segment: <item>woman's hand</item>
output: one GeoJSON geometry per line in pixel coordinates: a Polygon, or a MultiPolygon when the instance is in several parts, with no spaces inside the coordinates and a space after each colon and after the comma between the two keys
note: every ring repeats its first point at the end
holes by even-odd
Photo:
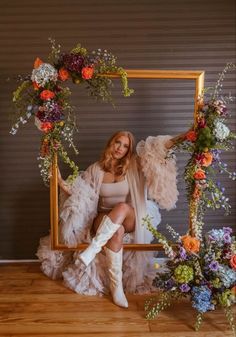
{"type": "Polygon", "coordinates": [[[57,171],[58,183],[61,184],[59,183],[63,181],[60,171],[59,167],[57,167],[57,171]]]}
{"type": "Polygon", "coordinates": [[[64,180],[63,179],[60,172],[59,167],[57,169],[58,180],[58,184],[60,187],[66,194],[71,195],[71,186],[64,180]]]}
{"type": "Polygon", "coordinates": [[[186,138],[186,136],[189,132],[190,131],[192,130],[192,128],[190,129],[189,130],[174,137],[169,140],[166,146],[169,149],[175,145],[176,143],[184,141],[186,138]]]}

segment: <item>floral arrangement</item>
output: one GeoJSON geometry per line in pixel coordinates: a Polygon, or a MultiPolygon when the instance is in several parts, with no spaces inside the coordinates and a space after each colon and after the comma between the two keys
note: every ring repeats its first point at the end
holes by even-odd
{"type": "Polygon", "coordinates": [[[165,272],[157,274],[152,284],[161,290],[161,295],[157,298],[152,298],[145,303],[146,318],[151,319],[155,318],[161,311],[170,306],[171,302],[186,297],[190,297],[192,305],[197,311],[197,316],[195,326],[195,330],[199,330],[204,314],[208,311],[213,310],[218,306],[223,307],[229,323],[232,329],[236,332],[233,313],[231,307],[236,301],[236,244],[235,237],[232,236],[232,229],[228,227],[223,227],[223,229],[212,229],[205,235],[204,240],[200,241],[198,237],[193,237],[187,234],[181,237],[169,225],[168,227],[171,233],[177,242],[176,248],[174,248],[168,243],[167,239],[153,228],[149,218],[144,219],[149,229],[158,240],[163,244],[169,260],[166,264],[165,268],[165,272]]]}
{"type": "Polygon", "coordinates": [[[31,75],[23,76],[18,77],[21,83],[13,94],[13,101],[16,107],[17,112],[16,121],[11,130],[10,133],[14,135],[21,124],[25,124],[32,117],[34,117],[36,127],[42,132],[42,137],[39,158],[40,162],[39,167],[44,181],[47,185],[50,177],[50,170],[54,156],[57,152],[62,159],[66,163],[72,168],[73,172],[71,178],[76,177],[78,172],[78,168],[74,162],[70,159],[63,143],[65,142],[78,153],[77,149],[73,141],[74,132],[77,130],[72,106],[69,101],[70,89],[63,84],[70,79],[76,84],[85,85],[90,96],[108,102],[112,102],[111,90],[112,80],[105,75],[111,73],[118,74],[121,78],[124,96],[130,96],[134,91],[128,88],[127,75],[123,68],[117,66],[115,56],[107,51],[99,49],[90,53],[79,44],[68,53],[62,53],[60,45],[56,45],[54,40],[49,39],[52,46],[47,63],[36,57],[33,68],[31,75]]]}
{"type": "Polygon", "coordinates": [[[235,64],[228,63],[220,75],[215,87],[205,90],[209,97],[205,100],[203,94],[199,99],[198,110],[194,126],[186,135],[184,140],[177,143],[175,147],[175,151],[185,151],[190,154],[190,158],[185,168],[184,177],[186,184],[188,200],[190,205],[190,220],[192,229],[200,235],[203,224],[203,219],[205,211],[210,208],[215,209],[223,208],[228,215],[230,211],[229,199],[224,195],[225,189],[218,180],[216,182],[216,172],[227,173],[230,179],[236,180],[236,173],[228,170],[227,164],[222,161],[220,157],[222,150],[226,151],[234,148],[234,141],[236,138],[236,134],[230,130],[225,123],[230,116],[227,108],[227,104],[236,98],[230,95],[224,97],[221,93],[224,77],[229,70],[236,70],[235,64]]]}
{"type": "Polygon", "coordinates": [[[232,64],[227,64],[220,76],[208,100],[204,100],[203,96],[199,98],[199,102],[196,120],[192,129],[175,146],[176,151],[186,151],[190,154],[190,158],[186,166],[184,175],[190,207],[190,228],[186,235],[181,237],[173,228],[166,225],[176,243],[174,247],[165,236],[152,227],[150,216],[143,219],[147,227],[162,245],[169,259],[164,268],[164,273],[158,273],[153,282],[154,286],[161,290],[161,296],[147,300],[145,305],[146,317],[151,320],[174,301],[184,297],[189,297],[193,306],[197,311],[197,317],[194,329],[199,330],[205,312],[212,310],[219,306],[223,307],[231,328],[236,331],[233,314],[231,307],[236,301],[236,241],[231,228],[212,229],[203,237],[204,214],[207,208],[217,209],[223,208],[228,215],[230,208],[229,199],[225,197],[223,188],[219,182],[215,182],[216,171],[226,172],[232,180],[236,180],[236,173],[228,170],[227,166],[220,158],[221,151],[233,149],[233,142],[235,135],[225,123],[229,115],[227,108],[227,103],[235,99],[231,96],[225,97],[221,95],[222,83],[228,70],[235,70],[236,66],[232,64]]]}

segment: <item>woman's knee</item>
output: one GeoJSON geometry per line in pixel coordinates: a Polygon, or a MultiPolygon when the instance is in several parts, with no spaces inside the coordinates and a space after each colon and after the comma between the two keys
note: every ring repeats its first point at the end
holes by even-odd
{"type": "Polygon", "coordinates": [[[128,204],[124,202],[121,202],[119,203],[114,207],[117,211],[127,215],[132,209],[132,207],[128,204]]]}

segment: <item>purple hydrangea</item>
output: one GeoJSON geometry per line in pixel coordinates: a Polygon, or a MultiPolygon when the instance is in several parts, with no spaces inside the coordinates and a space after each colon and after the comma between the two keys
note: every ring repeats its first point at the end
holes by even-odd
{"type": "Polygon", "coordinates": [[[229,244],[231,243],[231,237],[229,233],[225,233],[223,237],[224,243],[229,244]]]}
{"type": "Polygon", "coordinates": [[[84,66],[84,57],[80,55],[71,53],[73,54],[62,54],[60,61],[60,62],[68,71],[72,71],[80,73],[82,69],[84,66]]]}
{"type": "Polygon", "coordinates": [[[180,247],[179,252],[180,257],[182,260],[186,260],[187,258],[186,250],[182,247],[180,247]]]}
{"type": "Polygon", "coordinates": [[[183,292],[187,292],[191,289],[189,285],[186,283],[183,284],[182,283],[180,287],[179,287],[182,293],[183,292]]]}
{"type": "Polygon", "coordinates": [[[209,265],[210,270],[214,271],[214,272],[218,270],[219,268],[219,263],[216,261],[211,261],[211,263],[209,265]]]}
{"type": "Polygon", "coordinates": [[[171,278],[166,281],[165,282],[165,287],[168,291],[169,290],[175,286],[175,283],[173,279],[171,278]]]}
{"type": "Polygon", "coordinates": [[[211,150],[212,155],[213,153],[213,161],[220,161],[220,157],[221,151],[217,149],[213,149],[214,150],[211,150]]]}
{"type": "Polygon", "coordinates": [[[213,229],[206,234],[206,236],[207,242],[215,244],[220,247],[224,246],[226,244],[231,243],[231,237],[229,232],[230,230],[226,227],[227,228],[226,231],[222,229],[213,229]]]}
{"type": "Polygon", "coordinates": [[[47,102],[43,107],[39,107],[39,111],[36,113],[36,117],[38,117],[41,122],[54,122],[59,121],[64,119],[64,115],[61,106],[54,102],[47,102]]]}
{"type": "Polygon", "coordinates": [[[222,100],[216,100],[212,102],[212,106],[214,110],[217,114],[221,116],[226,117],[228,114],[227,108],[225,104],[222,100]]]}
{"type": "Polygon", "coordinates": [[[228,227],[223,227],[223,231],[226,233],[231,234],[233,232],[232,228],[228,227]]]}

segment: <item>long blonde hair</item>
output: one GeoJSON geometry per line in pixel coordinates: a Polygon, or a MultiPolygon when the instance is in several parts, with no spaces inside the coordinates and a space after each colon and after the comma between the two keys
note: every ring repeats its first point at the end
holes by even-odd
{"type": "Polygon", "coordinates": [[[122,136],[126,136],[129,140],[129,148],[125,156],[119,160],[116,167],[115,168],[114,174],[119,176],[124,175],[126,173],[130,163],[131,158],[134,156],[135,139],[132,133],[128,131],[117,131],[116,133],[112,135],[110,139],[108,141],[99,161],[99,163],[101,167],[105,172],[109,172],[112,168],[112,159],[113,161],[112,153],[112,149],[114,144],[118,138],[122,136]]]}

